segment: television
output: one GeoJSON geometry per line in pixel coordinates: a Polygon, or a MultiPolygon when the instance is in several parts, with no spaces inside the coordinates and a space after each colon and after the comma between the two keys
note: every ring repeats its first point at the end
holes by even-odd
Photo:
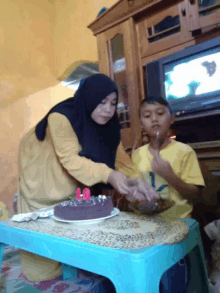
{"type": "Polygon", "coordinates": [[[161,58],[146,65],[147,95],[160,95],[167,99],[170,103],[173,113],[180,118],[193,116],[210,115],[220,113],[220,37],[213,39],[187,48],[171,55],[161,58]]]}

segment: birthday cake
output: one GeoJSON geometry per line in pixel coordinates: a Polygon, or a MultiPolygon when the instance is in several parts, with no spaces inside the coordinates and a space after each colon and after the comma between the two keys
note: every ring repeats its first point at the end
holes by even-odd
{"type": "Polygon", "coordinates": [[[69,201],[67,201],[60,203],[54,207],[54,216],[64,220],[84,220],[95,219],[105,217],[110,215],[114,208],[113,205],[112,200],[110,196],[100,195],[98,197],[94,196],[88,197],[90,198],[86,200],[84,199],[76,199],[69,201]]]}

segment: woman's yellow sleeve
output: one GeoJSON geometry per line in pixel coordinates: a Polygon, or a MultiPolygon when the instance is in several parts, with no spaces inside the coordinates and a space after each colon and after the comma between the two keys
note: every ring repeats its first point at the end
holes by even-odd
{"type": "Polygon", "coordinates": [[[127,177],[132,178],[136,178],[140,177],[140,175],[138,169],[134,163],[132,161],[129,156],[124,150],[122,144],[123,143],[120,143],[117,150],[116,156],[115,167],[119,172],[124,173],[127,177]]]}
{"type": "Polygon", "coordinates": [[[48,125],[55,151],[62,166],[66,169],[69,174],[84,185],[91,186],[97,183],[106,183],[109,176],[112,171],[113,170],[103,163],[96,163],[91,160],[84,157],[79,156],[78,154],[81,149],[77,136],[74,131],[68,119],[63,115],[59,113],[51,113],[48,118],[48,125]]]}
{"type": "Polygon", "coordinates": [[[6,207],[6,206],[1,200],[0,202],[0,220],[3,220],[8,219],[8,213],[6,207]]]}

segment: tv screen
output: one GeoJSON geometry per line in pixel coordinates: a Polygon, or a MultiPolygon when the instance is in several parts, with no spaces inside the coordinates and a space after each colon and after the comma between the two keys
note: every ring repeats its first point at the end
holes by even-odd
{"type": "Polygon", "coordinates": [[[172,109],[177,115],[186,115],[192,113],[202,112],[213,109],[220,109],[220,37],[212,40],[186,49],[153,62],[147,65],[147,86],[149,95],[161,95],[169,101],[172,109]]]}

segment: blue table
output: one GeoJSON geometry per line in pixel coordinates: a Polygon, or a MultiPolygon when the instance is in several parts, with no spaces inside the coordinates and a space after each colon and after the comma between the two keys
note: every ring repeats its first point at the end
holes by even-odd
{"type": "Polygon", "coordinates": [[[109,278],[115,286],[117,293],[155,293],[159,292],[159,284],[162,274],[185,256],[193,251],[194,259],[192,262],[192,267],[194,286],[197,286],[198,293],[208,293],[209,290],[205,265],[203,248],[202,246],[198,223],[192,219],[184,219],[190,228],[190,232],[187,238],[180,243],[173,245],[160,245],[138,249],[127,250],[123,249],[115,249],[103,247],[91,244],[58,237],[22,229],[7,226],[7,220],[0,222],[0,270],[3,253],[4,245],[7,244],[60,262],[65,264],[86,270],[109,278]]]}

